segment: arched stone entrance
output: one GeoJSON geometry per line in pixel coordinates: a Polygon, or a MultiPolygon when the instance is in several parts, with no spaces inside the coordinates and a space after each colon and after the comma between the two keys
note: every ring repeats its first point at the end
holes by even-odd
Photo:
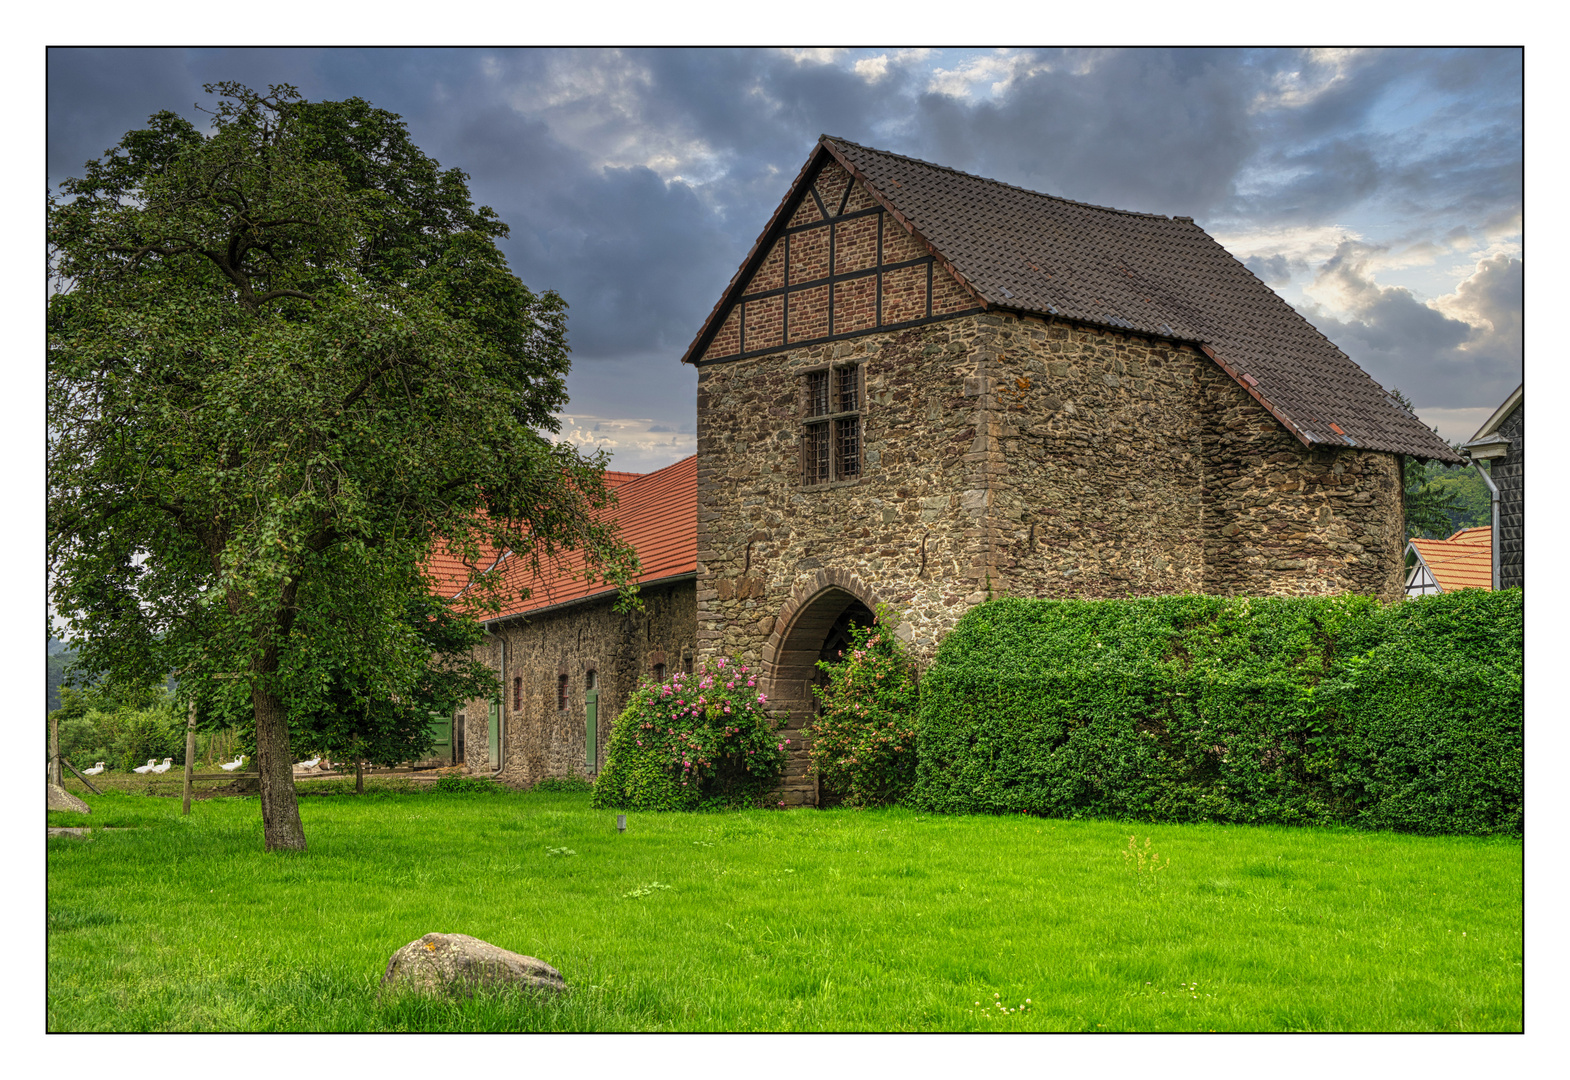
{"type": "Polygon", "coordinates": [[[852,573],[831,570],[822,572],[798,588],[782,610],[763,652],[763,683],[772,712],[788,713],[788,725],[781,736],[791,738],[791,749],[780,797],[787,805],[814,805],[818,802],[815,778],[810,772],[804,728],[814,713],[815,703],[812,687],[818,680],[817,661],[834,656],[847,638],[849,624],[871,622],[879,598],[852,573]]]}

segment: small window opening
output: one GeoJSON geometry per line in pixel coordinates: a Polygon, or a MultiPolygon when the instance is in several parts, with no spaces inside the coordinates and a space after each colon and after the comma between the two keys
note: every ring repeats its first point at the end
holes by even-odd
{"type": "Polygon", "coordinates": [[[664,663],[654,664],[653,671],[654,680],[658,683],[664,683],[666,679],[666,666],[664,663]]]}
{"type": "Polygon", "coordinates": [[[804,388],[804,414],[801,432],[802,482],[809,487],[858,478],[861,473],[861,436],[860,421],[863,408],[860,366],[852,364],[806,373],[804,388]]]}
{"type": "Polygon", "coordinates": [[[521,676],[513,678],[513,708],[515,711],[521,709],[522,701],[522,689],[523,681],[521,676]]]}
{"type": "Polygon", "coordinates": [[[585,674],[585,690],[594,690],[596,687],[596,678],[597,674],[594,669],[589,669],[585,674]]]}
{"type": "Polygon", "coordinates": [[[568,675],[560,674],[558,680],[558,709],[563,710],[567,709],[568,687],[568,675]]]}
{"type": "Polygon", "coordinates": [[[694,670],[694,664],[692,651],[690,648],[683,651],[683,670],[685,674],[692,674],[694,670]]]}

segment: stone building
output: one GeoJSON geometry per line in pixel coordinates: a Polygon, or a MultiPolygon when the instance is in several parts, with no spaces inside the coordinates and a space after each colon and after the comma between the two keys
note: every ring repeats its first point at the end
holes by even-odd
{"type": "MultiPolygon", "coordinates": [[[[1403,591],[1402,456],[1458,461],[1457,454],[1189,219],[1108,209],[1060,199],[824,136],[683,357],[698,368],[693,584],[673,587],[671,606],[691,613],[696,651],[761,663],[769,700],[788,715],[794,747],[810,709],[815,661],[834,652],[849,624],[888,604],[918,661],[925,662],[966,608],[992,596],[1103,597],[1181,593],[1304,595],[1355,592],[1395,600],[1403,591]]],[[[548,677],[553,663],[610,665],[619,628],[582,629],[598,653],[536,662],[548,677]]],[[[792,759],[782,797],[793,805],[817,801],[803,750],[792,759]]],[[[634,648],[624,663],[648,666],[634,648]]]]}
{"type": "Polygon", "coordinates": [[[1524,383],[1510,395],[1463,448],[1474,461],[1489,461],[1489,477],[1498,489],[1499,588],[1524,588],[1524,383]]]}
{"type": "MultiPolygon", "coordinates": [[[[472,771],[524,786],[546,777],[595,776],[602,764],[612,722],[644,676],[660,677],[692,664],[695,653],[696,458],[689,458],[651,474],[606,473],[619,501],[613,512],[622,536],[639,552],[642,573],[638,580],[644,611],[636,615],[615,612],[615,588],[585,581],[582,558],[570,552],[552,562],[536,577],[519,568],[508,587],[527,586],[530,594],[484,620],[490,639],[482,655],[498,674],[502,689],[497,698],[466,702],[455,711],[453,756],[472,771]]],[[[443,556],[431,568],[451,600],[462,593],[468,569],[443,556]]]]}

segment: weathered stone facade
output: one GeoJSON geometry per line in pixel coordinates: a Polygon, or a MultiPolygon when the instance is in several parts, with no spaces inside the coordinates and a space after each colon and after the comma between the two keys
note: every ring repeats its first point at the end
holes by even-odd
{"type": "Polygon", "coordinates": [[[646,610],[640,614],[622,614],[613,610],[614,597],[591,599],[510,619],[493,626],[494,640],[482,649],[502,684],[498,748],[490,749],[490,702],[478,698],[462,707],[466,763],[472,773],[493,775],[509,784],[530,785],[545,777],[594,777],[602,766],[612,724],[639,683],[660,664],[673,673],[694,653],[696,616],[693,583],[691,579],[645,587],[640,593],[646,610]],[[591,671],[598,691],[596,754],[591,764],[586,739],[586,692],[591,671]]]}
{"type": "MultiPolygon", "coordinates": [[[[1130,214],[1053,199],[825,137],[684,358],[698,367],[695,584],[671,588],[648,626],[612,613],[607,598],[503,623],[495,661],[504,681],[500,775],[520,783],[586,770],[582,675],[595,669],[602,689],[599,742],[658,647],[673,671],[683,647],[762,666],[764,689],[794,748],[780,796],[788,806],[818,802],[805,751],[816,662],[852,615],[887,604],[919,665],[968,608],[993,596],[1113,597],[1192,593],[1294,596],[1354,592],[1392,601],[1402,595],[1402,497],[1397,452],[1456,456],[1189,220],[1130,214]],[[564,674],[571,689],[564,709],[555,695],[564,674]]],[[[472,703],[468,715],[468,760],[477,769],[486,759],[486,704],[472,703]]]]}
{"type": "MultiPolygon", "coordinates": [[[[1308,595],[1351,591],[1395,600],[1401,591],[1400,493],[1395,455],[1349,449],[1309,450],[1205,355],[1188,346],[1013,314],[979,314],[700,367],[698,408],[699,502],[697,637],[701,651],[764,664],[772,703],[789,712],[793,745],[803,745],[799,727],[810,711],[811,666],[826,628],[852,600],[894,607],[916,658],[924,663],[965,609],[992,595],[1104,597],[1192,592],[1262,595],[1308,595]],[[855,477],[813,486],[802,482],[803,387],[807,373],[834,366],[859,365],[865,400],[860,416],[862,461],[855,477]]],[[[787,802],[813,802],[801,752],[786,785],[787,802]]]]}

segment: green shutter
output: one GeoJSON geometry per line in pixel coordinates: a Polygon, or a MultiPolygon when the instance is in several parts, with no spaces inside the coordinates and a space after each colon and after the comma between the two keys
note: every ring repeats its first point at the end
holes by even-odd
{"type": "Polygon", "coordinates": [[[491,768],[499,768],[500,764],[501,706],[500,695],[496,695],[490,700],[488,734],[488,761],[491,768]]]}
{"type": "Polygon", "coordinates": [[[597,687],[586,691],[585,696],[586,740],[586,768],[591,772],[595,770],[597,765],[597,707],[598,691],[597,687]]]}

